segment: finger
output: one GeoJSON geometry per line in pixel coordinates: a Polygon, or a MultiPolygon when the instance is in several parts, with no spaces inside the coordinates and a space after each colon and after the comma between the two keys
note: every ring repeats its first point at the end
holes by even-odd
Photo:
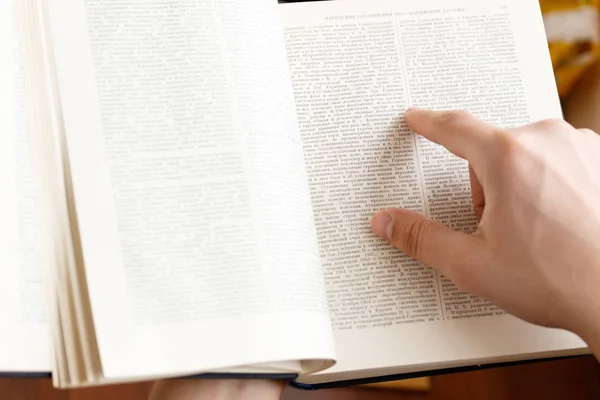
{"type": "Polygon", "coordinates": [[[389,243],[409,256],[430,266],[437,269],[451,279],[481,264],[479,259],[481,238],[455,231],[443,225],[433,221],[413,211],[402,209],[386,209],[375,215],[372,221],[372,230],[376,235],[385,239],[389,243]]]}
{"type": "Polygon", "coordinates": [[[469,164],[469,173],[474,210],[479,221],[480,221],[483,215],[484,210],[485,206],[485,198],[483,188],[477,176],[472,167],[469,164]]]}
{"type": "Polygon", "coordinates": [[[433,111],[410,108],[406,113],[406,119],[409,127],[417,133],[432,141],[445,147],[451,152],[461,158],[474,162],[485,157],[486,150],[489,146],[490,139],[498,129],[479,119],[470,113],[463,111],[433,111]]]}

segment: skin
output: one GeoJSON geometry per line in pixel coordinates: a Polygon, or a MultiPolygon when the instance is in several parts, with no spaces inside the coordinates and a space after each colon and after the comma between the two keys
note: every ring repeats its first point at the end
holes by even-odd
{"type": "MultiPolygon", "coordinates": [[[[589,130],[578,130],[561,120],[542,121],[516,129],[503,129],[486,123],[463,111],[439,112],[411,109],[406,112],[407,123],[415,132],[440,145],[469,162],[474,207],[479,220],[478,231],[469,235],[455,231],[414,212],[403,209],[383,209],[372,218],[372,232],[394,247],[444,274],[461,289],[493,302],[515,316],[538,325],[569,330],[577,334],[588,343],[598,358],[600,354],[600,297],[597,293],[600,283],[600,136],[589,130]]],[[[264,381],[182,381],[157,381],[150,400],[255,399],[278,400],[284,387],[280,382],[264,381]]]]}
{"type": "Polygon", "coordinates": [[[198,379],[194,380],[171,380],[157,381],[154,385],[149,400],[254,400],[258,399],[263,400],[275,400],[279,399],[284,387],[283,382],[262,380],[205,380],[198,379]]]}

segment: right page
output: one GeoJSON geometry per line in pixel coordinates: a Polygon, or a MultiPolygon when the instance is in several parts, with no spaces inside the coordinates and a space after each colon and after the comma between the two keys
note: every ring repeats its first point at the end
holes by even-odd
{"type": "Polygon", "coordinates": [[[341,1],[280,5],[280,11],[286,27],[286,41],[314,208],[339,361],[335,368],[323,374],[303,378],[302,382],[313,383],[503,360],[549,356],[566,350],[585,351],[585,346],[577,336],[561,331],[539,328],[512,317],[487,302],[459,291],[449,280],[390,247],[371,233],[370,219],[380,208],[401,207],[412,209],[453,228],[467,232],[475,230],[477,222],[472,206],[467,163],[409,130],[402,116],[409,106],[436,109],[466,109],[492,123],[506,127],[519,126],[537,120],[562,116],[539,8],[537,0],[469,0],[402,2],[388,0],[368,1],[341,1]]]}

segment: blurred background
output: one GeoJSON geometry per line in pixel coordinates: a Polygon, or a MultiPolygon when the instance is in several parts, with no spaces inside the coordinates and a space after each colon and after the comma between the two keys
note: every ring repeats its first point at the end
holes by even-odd
{"type": "MultiPolygon", "coordinates": [[[[465,400],[507,400],[520,399],[533,400],[537,399],[552,400],[566,399],[575,400],[600,399],[600,367],[593,357],[578,358],[544,363],[540,363],[429,378],[371,386],[306,392],[290,388],[286,389],[283,400],[465,400]]],[[[151,389],[152,383],[140,383],[96,388],[61,391],[53,389],[50,380],[24,379],[0,379],[0,400],[146,400],[151,389]]]]}
{"type": "Polygon", "coordinates": [[[599,0],[539,0],[542,9],[550,51],[560,94],[563,99],[568,97],[577,85],[600,56],[598,21],[599,0]]]}

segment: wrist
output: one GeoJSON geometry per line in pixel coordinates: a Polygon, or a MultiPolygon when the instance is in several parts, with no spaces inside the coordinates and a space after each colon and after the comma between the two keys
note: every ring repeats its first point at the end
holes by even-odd
{"type": "Polygon", "coordinates": [[[561,311],[562,326],[576,334],[584,340],[600,361],[600,294],[597,289],[600,285],[600,247],[593,245],[596,251],[590,252],[577,260],[582,265],[588,266],[576,274],[572,274],[571,281],[567,280],[562,282],[561,293],[562,304],[561,311]]]}
{"type": "Polygon", "coordinates": [[[600,360],[600,303],[596,305],[594,301],[585,308],[579,310],[580,312],[579,318],[580,322],[574,327],[571,330],[585,341],[598,360],[600,360]]]}

